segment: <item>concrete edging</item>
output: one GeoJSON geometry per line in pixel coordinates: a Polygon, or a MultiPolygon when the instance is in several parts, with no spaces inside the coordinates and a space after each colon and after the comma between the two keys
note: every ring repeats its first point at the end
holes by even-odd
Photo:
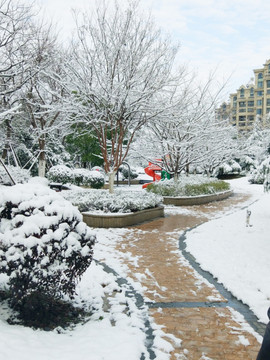
{"type": "Polygon", "coordinates": [[[199,205],[215,201],[217,201],[225,199],[229,197],[233,194],[233,190],[229,190],[224,192],[215,194],[187,197],[169,197],[167,196],[163,197],[163,201],[164,205],[187,206],[190,205],[199,205]]]}
{"type": "Polygon", "coordinates": [[[143,210],[131,213],[113,214],[112,213],[108,214],[97,214],[85,213],[87,212],[82,213],[83,217],[83,221],[90,227],[105,228],[118,228],[134,225],[150,220],[160,217],[164,217],[164,206],[159,206],[159,207],[148,209],[143,210]]]}

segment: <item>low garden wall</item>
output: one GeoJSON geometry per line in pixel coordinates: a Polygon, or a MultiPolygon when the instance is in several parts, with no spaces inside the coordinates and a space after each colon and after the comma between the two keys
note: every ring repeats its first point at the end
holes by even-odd
{"type": "Polygon", "coordinates": [[[94,214],[86,212],[82,213],[83,217],[83,221],[90,227],[105,228],[118,228],[134,225],[150,220],[160,217],[164,217],[164,207],[160,206],[160,207],[153,208],[135,212],[133,213],[124,213],[120,214],[116,213],[104,214],[94,214]]]}
{"type": "Polygon", "coordinates": [[[164,196],[164,200],[163,201],[164,205],[187,206],[192,205],[199,205],[215,201],[217,201],[225,199],[229,197],[233,194],[233,190],[229,190],[224,192],[215,194],[185,197],[172,197],[164,196]]]}

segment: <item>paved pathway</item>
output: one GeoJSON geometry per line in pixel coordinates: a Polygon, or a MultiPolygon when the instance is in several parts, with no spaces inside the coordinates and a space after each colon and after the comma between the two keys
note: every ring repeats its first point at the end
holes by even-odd
{"type": "Polygon", "coordinates": [[[124,258],[127,250],[137,259],[137,263],[128,265],[128,276],[141,283],[144,290],[144,300],[149,304],[149,311],[156,323],[163,326],[164,332],[168,334],[167,340],[172,343],[171,359],[201,360],[205,359],[220,360],[255,360],[260,346],[254,333],[249,325],[238,312],[233,309],[227,299],[218,290],[195,271],[179,249],[179,236],[187,229],[198,225],[206,221],[218,212],[226,211],[233,206],[238,206],[249,197],[237,193],[234,197],[216,203],[186,208],[187,214],[173,215],[134,227],[132,232],[126,234],[116,245],[119,252],[124,258]],[[171,338],[170,334],[182,340],[181,346],[177,345],[171,338]]]}

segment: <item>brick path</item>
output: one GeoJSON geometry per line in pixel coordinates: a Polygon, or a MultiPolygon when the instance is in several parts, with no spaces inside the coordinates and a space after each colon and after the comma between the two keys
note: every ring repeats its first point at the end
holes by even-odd
{"type": "Polygon", "coordinates": [[[175,344],[170,337],[166,338],[172,344],[174,349],[171,353],[170,359],[179,359],[198,360],[202,359],[223,360],[255,360],[260,346],[253,332],[247,323],[239,318],[239,313],[227,306],[226,299],[211,285],[195,271],[181,254],[178,245],[179,236],[182,231],[206,221],[214,214],[227,209],[232,206],[238,206],[248,198],[241,195],[236,195],[232,198],[211,204],[185,208],[190,211],[185,215],[173,215],[134,227],[117,243],[117,249],[124,260],[126,251],[130,252],[133,257],[137,257],[138,261],[134,264],[128,264],[128,276],[141,283],[144,289],[144,300],[149,303],[149,311],[156,323],[163,326],[163,331],[168,334],[172,334],[182,340],[181,346],[175,344]],[[211,308],[204,304],[210,304],[211,308]]]}

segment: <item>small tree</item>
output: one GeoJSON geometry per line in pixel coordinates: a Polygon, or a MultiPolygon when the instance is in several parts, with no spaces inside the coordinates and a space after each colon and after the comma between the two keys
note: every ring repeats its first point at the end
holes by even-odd
{"type": "Polygon", "coordinates": [[[146,123],[158,113],[165,110],[158,105],[157,95],[165,91],[167,86],[171,85],[175,80],[171,75],[171,71],[177,49],[170,45],[170,40],[162,38],[160,32],[155,29],[150,18],[145,19],[138,14],[138,7],[136,2],[129,4],[128,8],[122,8],[116,3],[114,9],[109,9],[108,5],[98,7],[94,15],[77,16],[77,41],[72,50],[74,54],[73,62],[70,63],[71,89],[75,90],[73,99],[74,111],[77,115],[74,121],[90,125],[98,140],[104,162],[104,168],[109,177],[109,184],[110,192],[113,192],[113,184],[116,172],[126,157],[135,135],[146,123]]]}

